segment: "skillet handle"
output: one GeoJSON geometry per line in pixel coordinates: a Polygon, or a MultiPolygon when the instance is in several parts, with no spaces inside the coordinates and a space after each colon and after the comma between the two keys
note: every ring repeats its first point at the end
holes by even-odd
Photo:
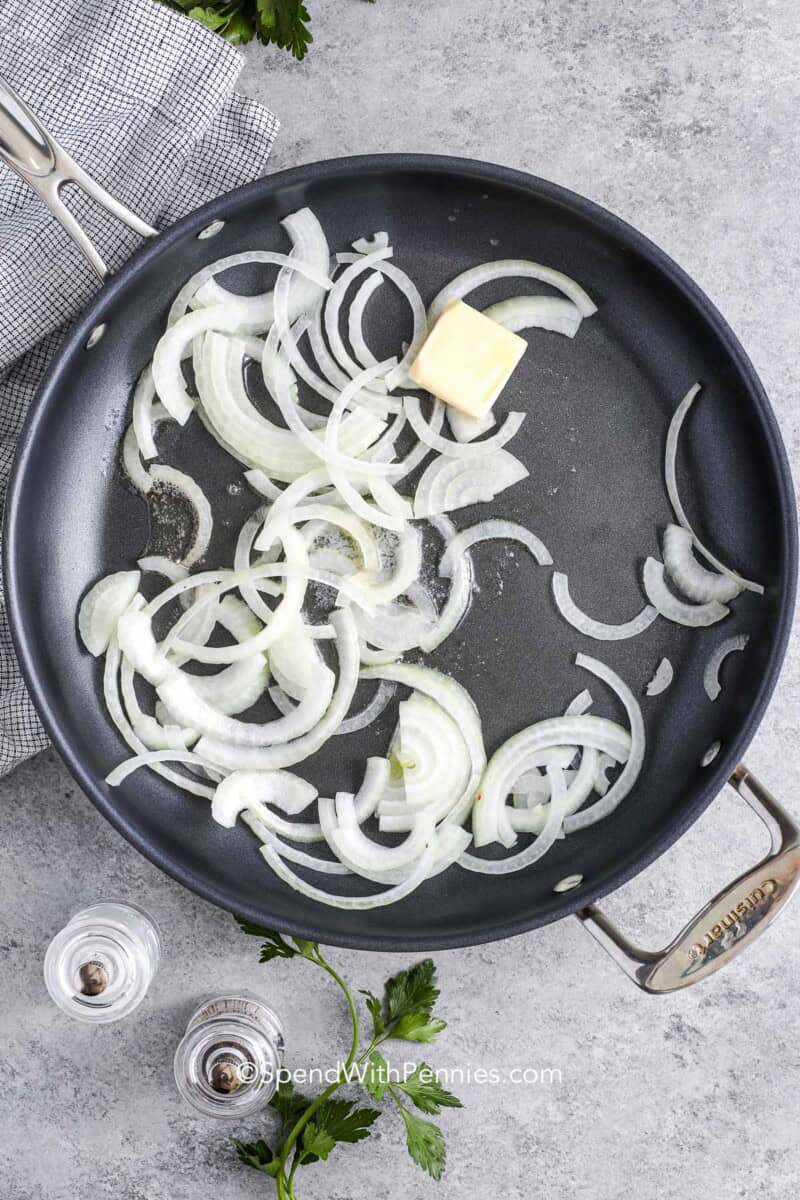
{"type": "Polygon", "coordinates": [[[576,914],[584,926],[629,977],[643,990],[652,994],[667,993],[700,981],[727,964],[768,927],[789,900],[800,883],[800,829],[770,793],[740,763],[729,781],[766,825],[771,837],[771,851],[758,865],[740,876],[708,902],[668,946],[660,952],[644,951],[632,945],[596,905],[590,905],[576,914]]]}
{"type": "Polygon", "coordinates": [[[158,232],[143,221],[96,182],[63,150],[13,88],[0,77],[0,158],[24,180],[41,198],[85,256],[102,281],[108,277],[109,270],[93,243],[61,199],[60,189],[69,182],[77,185],[101,207],[143,237],[154,237],[158,232]]]}

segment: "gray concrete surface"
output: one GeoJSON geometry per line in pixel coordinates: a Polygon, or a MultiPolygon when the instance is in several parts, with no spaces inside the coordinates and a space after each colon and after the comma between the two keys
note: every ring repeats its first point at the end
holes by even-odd
{"type": "MultiPolygon", "coordinates": [[[[311,0],[316,42],[304,66],[263,48],[250,48],[243,87],[272,106],[284,122],[273,165],[377,150],[442,151],[498,160],[565,184],[610,207],[655,239],[687,269],[722,308],[751,354],[776,407],[792,458],[800,462],[796,280],[800,242],[798,135],[800,12],[793,0],[714,4],[675,0],[622,5],[606,0],[510,0],[498,6],[479,1],[311,0]]],[[[733,967],[699,988],[659,1001],[638,994],[572,920],[506,943],[438,955],[448,1030],[428,1058],[443,1066],[555,1068],[561,1082],[460,1087],[467,1108],[442,1118],[450,1146],[445,1181],[431,1184],[407,1160],[397,1122],[388,1117],[371,1143],[335,1151],[327,1167],[308,1168],[299,1193],[309,1200],[438,1196],[602,1200],[682,1200],[700,1190],[718,1200],[783,1200],[797,1191],[800,1013],[796,1000],[800,959],[795,920],[789,915],[733,967]]],[[[158,873],[111,830],[81,795],[54,754],[47,752],[0,784],[1,1125],[3,1200],[196,1200],[217,1195],[242,1200],[271,1195],[272,1182],[235,1164],[223,1125],[195,1117],[179,1103],[171,1081],[171,1056],[193,1000],[207,991],[243,984],[263,991],[286,1016],[291,1054],[308,1065],[327,1065],[337,1055],[346,1031],[341,1007],[328,984],[302,963],[257,966],[255,950],[224,916],[158,873]],[[95,1032],[70,1025],[48,1001],[39,977],[45,945],[70,912],[103,893],[134,899],[154,912],[166,935],[167,959],[150,995],[134,1019],[95,1032]]],[[[738,800],[724,795],[671,853],[607,902],[630,933],[656,943],[688,915],[694,900],[761,853],[765,837],[738,800]]],[[[797,809],[800,658],[795,640],[770,711],[747,760],[797,809]]],[[[397,957],[337,952],[334,960],[359,986],[374,987],[402,964],[397,957]]],[[[256,1136],[260,1122],[249,1122],[236,1133],[256,1136]]]]}

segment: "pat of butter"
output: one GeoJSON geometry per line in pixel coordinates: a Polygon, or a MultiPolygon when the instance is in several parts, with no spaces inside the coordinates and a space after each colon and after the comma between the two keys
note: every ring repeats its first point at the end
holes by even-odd
{"type": "Polygon", "coordinates": [[[467,415],[479,419],[487,415],[527,348],[526,341],[459,299],[448,305],[433,327],[409,371],[410,379],[417,385],[467,415]]]}

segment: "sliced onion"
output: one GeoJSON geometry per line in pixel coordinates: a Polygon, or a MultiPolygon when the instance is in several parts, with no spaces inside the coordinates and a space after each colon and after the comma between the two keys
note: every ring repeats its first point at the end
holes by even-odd
{"type": "Polygon", "coordinates": [[[564,716],[580,716],[587,712],[593,705],[593,697],[587,688],[576,695],[564,711],[564,716]]]}
{"type": "Polygon", "coordinates": [[[154,465],[149,472],[152,481],[182,494],[194,509],[195,517],[195,527],[190,547],[183,556],[181,561],[184,566],[191,567],[203,558],[207,552],[213,530],[213,516],[211,507],[203,491],[193,478],[187,474],[167,465],[154,465]]]}
{"type": "Polygon", "coordinates": [[[292,742],[282,745],[266,747],[244,747],[205,737],[201,738],[196,749],[212,764],[233,769],[271,770],[289,767],[301,762],[319,749],[338,728],[344,719],[352,701],[358,679],[359,663],[358,636],[350,611],[340,609],[332,612],[331,621],[337,632],[336,646],[339,658],[339,676],[332,700],[324,716],[313,730],[292,742]]]}
{"type": "Polygon", "coordinates": [[[343,910],[364,911],[395,903],[411,893],[427,878],[436,860],[437,849],[435,836],[423,852],[413,869],[403,881],[376,894],[364,896],[343,896],[328,892],[305,881],[287,866],[276,851],[268,845],[261,846],[261,853],[276,874],[293,889],[311,899],[343,910]]]}
{"type": "Polygon", "coordinates": [[[305,735],[318,725],[329,705],[334,689],[334,675],[327,667],[321,666],[313,689],[309,688],[301,700],[291,713],[262,724],[242,721],[221,712],[204,700],[192,686],[192,678],[181,671],[174,672],[157,689],[158,696],[182,726],[196,730],[204,736],[236,745],[259,747],[281,745],[305,735]]]}
{"type": "Polygon", "coordinates": [[[452,301],[463,298],[485,284],[506,278],[531,278],[552,286],[573,302],[583,317],[591,316],[596,310],[596,306],[581,286],[564,274],[550,267],[525,260],[501,260],[481,265],[468,270],[455,278],[438,293],[428,310],[429,325],[433,324],[452,301]]]}
{"type": "MultiPolygon", "coordinates": [[[[147,752],[148,748],[135,734],[126,716],[119,694],[119,677],[121,657],[117,638],[113,637],[106,653],[103,677],[103,694],[107,710],[113,723],[127,744],[137,755],[147,752]]],[[[213,795],[213,788],[172,770],[159,761],[148,764],[153,771],[188,793],[211,799],[213,795]]]]}
{"type": "Polygon", "coordinates": [[[519,776],[535,763],[535,756],[543,750],[564,745],[588,746],[611,754],[619,761],[628,757],[632,742],[626,731],[616,723],[597,716],[586,715],[578,717],[556,717],[541,721],[521,731],[506,741],[494,754],[487,765],[473,809],[473,835],[476,846],[480,847],[498,841],[512,846],[517,836],[504,819],[505,802],[519,776]]]}
{"type": "Polygon", "coordinates": [[[725,640],[715,649],[709,659],[704,672],[704,688],[710,700],[715,701],[723,690],[719,678],[720,669],[724,661],[731,653],[743,651],[749,641],[749,635],[738,635],[725,640]]]}
{"type": "Polygon", "coordinates": [[[447,547],[440,564],[440,573],[447,578],[451,575],[458,558],[474,545],[486,540],[501,539],[510,539],[520,542],[528,548],[537,563],[541,565],[552,565],[552,557],[542,541],[534,534],[524,527],[513,522],[494,519],[489,519],[467,528],[456,535],[447,547]]]}
{"type": "Polygon", "coordinates": [[[233,772],[217,786],[212,803],[212,818],[225,828],[233,828],[240,813],[250,808],[254,801],[260,806],[270,804],[278,807],[289,816],[294,816],[305,810],[317,797],[317,789],[311,784],[288,771],[277,770],[255,772],[239,771],[233,772]]]}
{"type": "Polygon", "coordinates": [[[515,436],[524,420],[526,414],[522,412],[509,412],[497,433],[479,442],[463,443],[449,440],[436,433],[431,425],[423,416],[418,396],[407,396],[404,400],[404,409],[408,421],[419,439],[432,449],[443,455],[460,459],[476,459],[499,449],[515,436]]]}
{"type": "Polygon", "coordinates": [[[658,614],[654,607],[647,605],[633,618],[627,622],[619,624],[609,624],[595,620],[579,609],[570,596],[567,575],[554,571],[552,578],[553,595],[559,611],[566,621],[584,635],[600,640],[623,640],[637,635],[645,631],[652,623],[658,614]]]}
{"type": "Polygon", "coordinates": [[[475,461],[438,457],[428,465],[417,486],[414,502],[414,515],[418,518],[429,517],[478,503],[489,502],[507,488],[527,477],[529,471],[511,454],[501,448],[475,461]]]}
{"type": "Polygon", "coordinates": [[[240,327],[258,331],[268,327],[274,318],[274,301],[272,291],[252,296],[241,296],[230,292],[217,283],[214,276],[239,265],[261,264],[289,268],[299,276],[293,288],[291,313],[293,319],[316,301],[331,286],[328,274],[330,254],[323,230],[313,213],[308,208],[292,214],[281,222],[294,243],[292,255],[261,251],[248,251],[218,260],[195,274],[179,292],[170,311],[168,323],[172,324],[186,309],[190,302],[204,306],[226,304],[239,314],[240,327]]]}
{"type": "Polygon", "coordinates": [[[403,816],[408,818],[407,828],[411,828],[417,813],[424,811],[432,815],[436,824],[447,817],[461,799],[471,774],[471,757],[463,736],[452,717],[435,701],[428,696],[415,691],[410,698],[399,705],[399,747],[403,768],[404,801],[385,800],[378,804],[378,816],[403,816]]]}
{"type": "Polygon", "coordinates": [[[482,435],[496,424],[496,418],[492,412],[487,413],[484,417],[478,418],[470,416],[448,405],[447,417],[448,423],[454,438],[459,442],[469,442],[482,435]]]}
{"type": "Polygon", "coordinates": [[[679,437],[684,420],[693,402],[700,390],[701,385],[697,382],[689,390],[676,410],[670,423],[666,442],[665,457],[665,481],[668,494],[677,522],[689,532],[697,550],[711,565],[737,583],[739,587],[761,594],[764,590],[762,585],[746,579],[726,566],[706,548],[692,528],[681,502],[677,482],[676,465],[679,437]]]}
{"type": "MultiPolygon", "coordinates": [[[[470,603],[474,580],[474,574],[472,560],[468,551],[460,553],[450,567],[450,588],[447,600],[433,628],[419,643],[422,650],[429,654],[445,641],[465,616],[470,603]]],[[[456,529],[448,517],[442,515],[431,517],[431,524],[444,540],[446,551],[456,536],[456,529]]]]}
{"type": "Polygon", "coordinates": [[[482,859],[472,854],[464,854],[459,860],[459,865],[471,871],[495,875],[507,874],[524,868],[539,860],[554,844],[561,830],[567,810],[568,793],[566,788],[563,772],[548,767],[548,774],[551,784],[551,800],[547,807],[547,813],[543,828],[532,844],[516,854],[503,859],[482,859]]]}
{"type": "Polygon", "coordinates": [[[325,874],[350,875],[350,869],[336,859],[323,858],[288,844],[267,828],[260,816],[246,809],[241,815],[241,819],[250,828],[263,844],[268,845],[281,857],[308,869],[325,874]]]}
{"type": "Polygon", "coordinates": [[[671,524],[666,529],[663,541],[664,563],[666,570],[681,592],[691,601],[701,603],[714,600],[723,603],[732,599],[743,590],[743,584],[732,576],[707,570],[698,563],[692,552],[693,540],[691,532],[680,525],[671,524]]]}
{"type": "Polygon", "coordinates": [[[344,735],[358,731],[371,725],[382,713],[391,701],[396,691],[395,685],[389,681],[381,680],[373,698],[361,711],[343,721],[335,735],[344,735]]]}
{"type": "Polygon", "coordinates": [[[173,762],[183,764],[205,766],[204,760],[192,751],[169,749],[144,752],[129,758],[120,764],[106,776],[105,781],[111,787],[119,786],[130,774],[144,766],[173,762]]]}
{"type": "Polygon", "coordinates": [[[361,671],[361,679],[385,679],[417,690],[433,699],[453,720],[460,731],[470,756],[471,767],[470,774],[458,802],[452,808],[446,819],[449,823],[461,824],[468,813],[476,787],[483,771],[486,761],[480,716],[469,694],[456,680],[436,670],[416,664],[392,664],[394,665],[367,667],[361,671]]]}
{"type": "Polygon", "coordinates": [[[142,372],[135,388],[132,403],[132,426],[139,452],[145,460],[157,457],[158,451],[153,434],[153,408],[156,397],[156,392],[151,369],[149,365],[142,372]]]}
{"type": "Polygon", "coordinates": [[[566,818],[564,822],[564,831],[568,834],[587,827],[604,818],[614,811],[634,786],[641,770],[646,747],[645,730],[640,707],[632,692],[616,672],[598,660],[579,653],[576,657],[576,665],[589,671],[608,684],[616,693],[626,709],[630,728],[630,753],[618,778],[611,786],[605,796],[588,807],[566,818]]]}
{"type": "Polygon", "coordinates": [[[652,678],[646,686],[646,693],[648,697],[653,697],[662,693],[671,685],[674,675],[674,671],[671,663],[669,659],[665,657],[660,660],[652,678]]]}
{"type": "Polygon", "coordinates": [[[667,587],[664,576],[664,564],[650,557],[645,560],[643,575],[643,585],[649,601],[661,615],[675,623],[690,627],[706,627],[723,619],[730,611],[728,607],[716,601],[710,601],[704,604],[692,604],[679,600],[667,587]]]}
{"type": "Polygon", "coordinates": [[[149,572],[162,575],[172,583],[186,578],[188,572],[185,566],[165,556],[152,555],[142,557],[137,561],[137,565],[142,572],[149,572]]]}
{"type": "Polygon", "coordinates": [[[122,571],[106,576],[92,586],[81,601],[78,616],[78,631],[87,650],[96,657],[104,653],[116,631],[119,620],[126,611],[137,594],[141,576],[139,571],[122,571]]]}
{"type": "Polygon", "coordinates": [[[511,332],[518,333],[527,329],[538,328],[560,333],[570,338],[574,337],[578,330],[582,321],[582,313],[572,301],[552,296],[519,296],[502,301],[483,310],[484,314],[511,332]]]}

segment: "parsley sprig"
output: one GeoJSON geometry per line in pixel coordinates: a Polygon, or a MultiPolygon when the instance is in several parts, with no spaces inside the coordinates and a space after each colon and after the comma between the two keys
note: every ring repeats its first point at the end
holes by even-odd
{"type": "Polygon", "coordinates": [[[266,44],[273,44],[290,51],[299,61],[304,58],[313,39],[310,30],[310,15],[303,0],[162,0],[170,6],[184,12],[234,44],[245,44],[255,38],[266,44]]]}
{"type": "Polygon", "coordinates": [[[234,1141],[241,1162],[275,1179],[278,1200],[296,1200],[295,1179],[298,1168],[327,1159],[337,1144],[357,1143],[370,1136],[371,1128],[383,1110],[333,1095],[346,1083],[357,1082],[374,1102],[389,1101],[398,1110],[405,1127],[407,1148],[412,1160],[436,1180],[441,1179],[446,1159],[445,1139],[438,1125],[417,1115],[409,1104],[427,1116],[438,1115],[443,1108],[461,1107],[461,1101],[441,1085],[435,1072],[424,1061],[417,1064],[412,1074],[399,1078],[378,1048],[393,1040],[431,1044],[447,1024],[432,1013],[439,996],[434,963],[429,958],[387,980],[382,999],[369,991],[362,991],[372,1026],[372,1035],[362,1047],[358,1008],[352,991],[322,953],[318,943],[296,938],[287,941],[278,933],[240,919],[242,932],[262,939],[260,961],[301,958],[325,971],[343,992],[353,1028],[349,1053],[335,1081],[316,1097],[308,1097],[295,1090],[292,1082],[281,1082],[270,1103],[280,1120],[275,1148],[262,1139],[249,1143],[234,1141]]]}

